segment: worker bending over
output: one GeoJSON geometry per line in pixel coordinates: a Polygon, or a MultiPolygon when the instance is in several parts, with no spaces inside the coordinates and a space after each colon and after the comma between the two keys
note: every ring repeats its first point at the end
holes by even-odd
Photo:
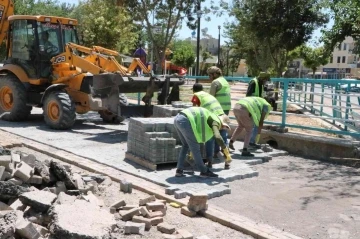
{"type": "Polygon", "coordinates": [[[237,121],[238,125],[231,138],[229,144],[229,148],[235,150],[233,144],[241,133],[244,128],[246,132],[244,142],[243,150],[242,152],[242,156],[255,156],[249,152],[248,149],[251,136],[254,125],[258,126],[257,127],[257,135],[260,135],[263,125],[264,120],[268,115],[271,109],[271,105],[264,99],[259,97],[254,97],[246,97],[239,100],[235,105],[233,111],[237,121]]]}
{"type": "Polygon", "coordinates": [[[177,164],[176,177],[180,177],[184,175],[183,168],[184,170],[184,163],[188,150],[192,153],[196,165],[200,171],[200,177],[217,177],[219,176],[208,169],[205,165],[202,159],[200,148],[200,144],[205,143],[213,137],[215,138],[227,155],[227,158],[225,164],[228,165],[231,161],[229,151],[226,147],[220,135],[219,130],[223,128],[231,128],[226,123],[222,122],[220,118],[206,109],[201,107],[191,107],[182,111],[175,117],[174,124],[176,130],[182,143],[182,148],[179,155],[177,164]]]}
{"type": "MultiPolygon", "coordinates": [[[[193,91],[194,95],[192,99],[192,102],[194,106],[199,106],[204,108],[208,110],[212,113],[220,117],[222,121],[228,124],[230,123],[230,119],[229,118],[225,113],[217,99],[213,96],[203,90],[203,86],[199,83],[195,83],[193,86],[193,91]]],[[[214,138],[213,138],[207,142],[206,143],[206,154],[207,166],[208,168],[212,168],[213,155],[218,153],[214,152],[215,142],[214,138]]],[[[227,129],[220,129],[220,134],[222,138],[225,145],[226,147],[227,145],[227,139],[228,135],[227,133],[227,129]]],[[[225,168],[228,169],[230,165],[226,165],[225,168]]]]}

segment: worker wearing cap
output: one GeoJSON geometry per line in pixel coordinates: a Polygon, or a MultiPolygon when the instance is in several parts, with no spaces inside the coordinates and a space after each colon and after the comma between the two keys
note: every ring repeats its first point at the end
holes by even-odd
{"type": "Polygon", "coordinates": [[[211,81],[212,81],[209,93],[215,97],[219,102],[223,109],[225,114],[228,115],[231,108],[231,103],[230,86],[226,79],[222,76],[222,70],[215,66],[211,66],[213,67],[208,68],[207,72],[211,81]]]}
{"type": "MultiPolygon", "coordinates": [[[[265,72],[260,72],[260,74],[255,78],[250,81],[249,84],[246,95],[247,97],[252,96],[258,97],[265,98],[265,94],[264,87],[265,83],[270,80],[270,74],[265,72]]],[[[249,148],[254,149],[259,149],[262,147],[256,143],[257,130],[257,126],[255,124],[254,126],[249,144],[249,148]]]]}
{"type": "MultiPolygon", "coordinates": [[[[209,93],[215,97],[219,102],[223,110],[226,115],[230,115],[229,114],[231,107],[231,101],[230,86],[226,79],[222,76],[222,71],[218,67],[214,66],[208,68],[207,72],[211,81],[212,81],[209,93]]],[[[220,149],[216,142],[215,145],[214,156],[218,157],[217,156],[217,155],[220,151],[220,149]]],[[[226,139],[227,137],[227,132],[225,132],[226,134],[226,139]]]]}
{"type": "MultiPolygon", "coordinates": [[[[222,122],[220,118],[206,109],[201,107],[190,107],[182,111],[175,117],[174,124],[175,128],[182,143],[182,147],[178,159],[177,168],[175,176],[180,177],[184,175],[183,168],[184,170],[184,162],[188,151],[190,150],[194,159],[196,165],[200,171],[200,177],[217,177],[219,176],[208,169],[203,162],[201,154],[200,145],[207,142],[209,140],[214,137],[224,150],[226,147],[220,135],[219,130],[224,127],[229,128],[229,127],[226,123],[222,122]]],[[[227,161],[228,163],[232,160],[228,157],[227,161]]]]}
{"type": "Polygon", "coordinates": [[[249,96],[251,97],[246,97],[239,100],[235,105],[233,111],[237,121],[238,125],[232,136],[230,140],[229,147],[230,148],[234,149],[233,144],[241,133],[244,128],[246,132],[244,142],[243,150],[242,152],[242,156],[255,156],[249,152],[248,149],[252,132],[254,125],[257,126],[257,131],[256,133],[260,135],[263,126],[264,120],[268,115],[271,109],[271,105],[264,99],[259,97],[249,96]]]}
{"type": "MultiPolygon", "coordinates": [[[[203,86],[199,83],[195,83],[193,86],[193,91],[194,95],[192,99],[192,102],[194,106],[199,106],[204,108],[208,110],[221,118],[223,122],[228,123],[230,123],[230,120],[225,113],[217,99],[213,96],[203,90],[203,86]]],[[[206,152],[207,166],[212,169],[212,163],[214,152],[215,141],[212,139],[206,143],[206,152]]],[[[227,130],[225,129],[220,129],[220,134],[226,147],[227,144],[227,130]]],[[[225,164],[225,169],[229,169],[230,165],[229,164],[225,164]]],[[[227,149],[222,151],[227,157],[226,153],[229,153],[227,149]]]]}

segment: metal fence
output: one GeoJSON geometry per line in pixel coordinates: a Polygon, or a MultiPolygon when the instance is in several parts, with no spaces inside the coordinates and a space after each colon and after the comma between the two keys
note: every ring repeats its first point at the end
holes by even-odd
{"type": "MultiPolygon", "coordinates": [[[[274,89],[279,95],[278,104],[281,111],[272,111],[271,114],[281,116],[280,122],[265,121],[266,124],[275,125],[282,127],[290,127],[316,131],[340,135],[349,135],[360,139],[360,81],[347,79],[338,80],[332,79],[284,78],[271,78],[271,81],[279,87],[274,89]],[[287,109],[289,105],[296,106],[310,113],[304,114],[296,114],[297,117],[312,118],[316,118],[325,121],[334,125],[334,128],[312,127],[314,126],[293,124],[287,123],[287,117],[296,113],[287,113],[287,109]]],[[[185,83],[188,87],[194,83],[196,78],[200,83],[209,81],[207,76],[186,76],[187,82],[185,83]]],[[[230,82],[234,83],[239,82],[247,83],[253,78],[245,77],[224,77],[230,82]]],[[[191,93],[184,93],[180,96],[185,100],[191,99],[191,93]]],[[[140,104],[141,95],[140,93],[132,97],[140,104]]]]}

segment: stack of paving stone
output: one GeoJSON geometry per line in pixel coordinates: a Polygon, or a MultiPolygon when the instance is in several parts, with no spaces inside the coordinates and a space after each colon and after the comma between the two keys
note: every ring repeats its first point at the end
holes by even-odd
{"type": "Polygon", "coordinates": [[[131,118],[129,125],[127,147],[127,152],[142,158],[156,164],[174,162],[176,162],[181,149],[180,141],[175,129],[174,126],[174,118],[131,118]]]}
{"type": "Polygon", "coordinates": [[[190,102],[175,101],[170,105],[155,105],[153,111],[153,117],[171,117],[175,116],[181,111],[184,109],[192,106],[192,103],[190,102]]]}

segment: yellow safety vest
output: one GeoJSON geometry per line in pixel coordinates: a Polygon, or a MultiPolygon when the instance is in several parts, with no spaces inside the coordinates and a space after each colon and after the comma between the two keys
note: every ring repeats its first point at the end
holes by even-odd
{"type": "Polygon", "coordinates": [[[231,108],[231,101],[230,90],[230,86],[226,79],[224,77],[220,77],[216,79],[221,85],[222,86],[221,88],[217,93],[216,91],[215,97],[219,102],[222,107],[223,110],[230,110],[231,108]]]}
{"type": "Polygon", "coordinates": [[[201,91],[199,92],[194,93],[195,96],[197,96],[200,102],[200,106],[208,110],[218,116],[225,114],[220,104],[216,98],[210,94],[203,91],[201,91]]]}
{"type": "Polygon", "coordinates": [[[239,100],[238,103],[239,104],[246,107],[246,108],[250,114],[256,126],[259,126],[259,124],[263,108],[264,108],[264,105],[267,105],[269,110],[268,111],[265,117],[266,119],[271,109],[271,105],[264,99],[260,97],[246,97],[239,100]]]}
{"type": "Polygon", "coordinates": [[[260,96],[259,91],[259,87],[258,80],[259,79],[255,78],[251,80],[255,82],[255,91],[256,92],[252,93],[252,96],[258,97],[263,97],[265,96],[264,91],[264,87],[262,84],[262,95],[260,96]]]}
{"type": "Polygon", "coordinates": [[[212,129],[208,124],[207,121],[210,116],[213,120],[217,122],[221,125],[221,121],[220,121],[219,117],[212,113],[208,110],[204,108],[200,107],[191,107],[182,111],[187,117],[189,120],[194,134],[198,143],[204,143],[211,139],[214,135],[212,129]]]}

